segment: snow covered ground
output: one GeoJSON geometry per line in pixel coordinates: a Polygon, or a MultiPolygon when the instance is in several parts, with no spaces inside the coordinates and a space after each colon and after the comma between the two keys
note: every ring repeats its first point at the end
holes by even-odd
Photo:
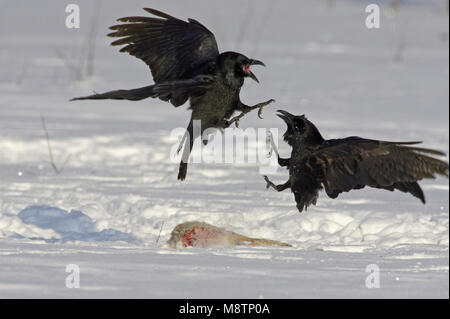
{"type": "MultiPolygon", "coordinates": [[[[354,135],[387,140],[423,140],[425,146],[449,152],[449,86],[448,12],[444,1],[406,1],[395,11],[386,0],[381,2],[381,29],[369,30],[364,25],[366,1],[295,1],[158,1],[77,1],[81,9],[81,29],[65,29],[65,3],[54,0],[33,1],[0,1],[0,273],[0,298],[37,297],[252,298],[312,298],[449,297],[449,181],[443,178],[422,182],[428,204],[402,193],[366,189],[344,194],[334,201],[321,194],[318,205],[299,215],[291,193],[267,191],[257,163],[190,164],[186,182],[176,181],[178,166],[168,157],[177,140],[169,135],[174,128],[186,128],[189,114],[185,106],[176,109],[160,100],[67,102],[69,98],[97,91],[144,86],[153,81],[144,63],[109,46],[106,29],[119,17],[146,13],[140,8],[150,6],[181,18],[194,17],[214,31],[221,51],[234,50],[264,61],[268,67],[255,69],[261,85],[247,81],[240,96],[247,105],[273,98],[278,101],[264,110],[262,121],[252,112],[241,121],[241,129],[252,127],[286,129],[274,111],[281,108],[297,114],[306,114],[321,130],[326,139],[354,135]],[[293,248],[247,247],[172,250],[162,247],[176,225],[193,219],[206,222],[249,236],[278,240],[292,244],[293,248]],[[75,264],[80,267],[80,288],[66,289],[66,265],[75,264]],[[40,117],[45,117],[56,166],[65,168],[57,175],[49,163],[47,144],[40,117]],[[378,265],[380,288],[366,288],[370,265],[378,265]],[[93,71],[86,71],[87,52],[93,53],[93,71]],[[162,225],[161,238],[156,242],[162,225]]],[[[288,173],[280,169],[270,179],[283,183],[288,173]]],[[[280,139],[280,152],[284,157],[291,151],[280,139]]],[[[253,144],[248,152],[256,152],[253,144]]]]}

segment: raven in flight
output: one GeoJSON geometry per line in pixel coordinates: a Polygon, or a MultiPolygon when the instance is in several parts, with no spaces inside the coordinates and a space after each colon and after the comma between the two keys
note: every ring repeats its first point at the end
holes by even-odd
{"type": "Polygon", "coordinates": [[[157,17],[128,17],[117,19],[120,23],[109,28],[114,31],[107,36],[121,38],[111,43],[114,45],[126,45],[119,51],[128,53],[144,61],[150,68],[155,84],[131,90],[118,90],[71,99],[76,100],[97,99],[140,100],[150,97],[168,101],[176,107],[181,106],[189,99],[192,113],[186,133],[181,143],[179,151],[185,141],[184,149],[179,169],[178,180],[184,180],[186,176],[188,159],[195,139],[200,136],[207,128],[223,129],[229,127],[233,122],[237,127],[239,119],[252,110],[259,108],[258,116],[261,117],[262,108],[275,101],[271,100],[251,106],[246,105],[240,101],[239,94],[245,78],[248,77],[258,82],[257,78],[249,68],[254,65],[264,65],[264,63],[235,52],[228,52],[220,53],[214,36],[208,29],[194,19],[190,19],[186,22],[154,9],[144,8],[144,10],[157,17]],[[195,130],[193,121],[200,120],[201,130],[195,130]],[[235,111],[240,111],[240,115],[230,118],[235,111]]]}
{"type": "Polygon", "coordinates": [[[343,192],[347,192],[353,189],[360,189],[366,186],[392,191],[396,189],[413,195],[425,203],[424,194],[417,181],[427,178],[435,178],[435,174],[448,176],[449,164],[430,155],[446,155],[440,151],[412,146],[421,142],[390,142],[366,139],[354,136],[341,139],[324,140],[315,125],[304,116],[295,116],[285,111],[279,110],[277,115],[287,123],[287,131],[283,134],[284,139],[292,148],[291,159],[278,158],[279,165],[289,168],[289,179],[285,184],[276,185],[264,176],[268,188],[271,187],[278,191],[290,188],[294,194],[299,212],[318,201],[318,192],[323,186],[328,196],[333,199],[343,192]]]}

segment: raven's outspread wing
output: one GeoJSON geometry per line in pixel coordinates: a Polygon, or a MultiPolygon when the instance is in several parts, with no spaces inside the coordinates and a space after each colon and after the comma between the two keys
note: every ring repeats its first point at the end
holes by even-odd
{"type": "Polygon", "coordinates": [[[397,189],[404,192],[408,192],[425,202],[423,193],[417,181],[426,178],[435,178],[436,173],[448,177],[448,164],[438,159],[431,157],[431,155],[446,155],[438,151],[410,146],[421,142],[387,142],[352,137],[344,139],[330,141],[306,158],[304,164],[306,168],[313,169],[316,176],[323,184],[327,193],[331,198],[335,198],[341,193],[367,186],[392,190],[397,189]]]}
{"type": "Polygon", "coordinates": [[[190,78],[196,76],[202,68],[210,62],[214,61],[219,54],[217,44],[213,33],[197,21],[189,18],[187,22],[176,18],[154,9],[145,8],[144,10],[158,17],[126,17],[117,20],[125,23],[109,27],[113,31],[109,36],[122,38],[112,42],[112,45],[127,45],[119,51],[128,53],[142,60],[150,67],[155,83],[190,78]]]}
{"type": "Polygon", "coordinates": [[[155,84],[138,89],[126,90],[118,90],[71,99],[73,100],[102,99],[114,99],[141,100],[149,97],[158,98],[165,101],[170,101],[175,106],[179,106],[185,103],[189,97],[201,95],[212,86],[215,80],[212,74],[214,63],[219,53],[215,37],[209,30],[194,19],[190,19],[186,22],[156,10],[145,8],[146,11],[158,17],[126,17],[117,20],[125,23],[109,27],[115,31],[107,35],[114,37],[121,37],[111,45],[126,45],[119,51],[128,53],[144,61],[151,69],[155,84]]]}

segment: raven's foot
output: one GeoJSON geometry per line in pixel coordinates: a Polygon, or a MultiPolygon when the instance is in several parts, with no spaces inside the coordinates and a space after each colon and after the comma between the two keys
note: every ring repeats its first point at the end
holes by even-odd
{"type": "Polygon", "coordinates": [[[227,121],[227,127],[231,126],[234,122],[237,129],[239,126],[239,121],[246,113],[247,112],[242,112],[242,113],[237,116],[236,116],[231,119],[227,121]]]}
{"type": "Polygon", "coordinates": [[[277,189],[277,188],[275,184],[271,181],[269,179],[265,174],[264,177],[264,178],[267,184],[266,183],[266,187],[267,189],[271,187],[275,189],[276,191],[277,189]]]}
{"type": "Polygon", "coordinates": [[[253,108],[259,108],[258,113],[259,114],[257,114],[260,119],[262,119],[262,111],[264,107],[276,101],[273,99],[271,99],[265,102],[261,103],[260,103],[252,107],[253,108]]]}
{"type": "Polygon", "coordinates": [[[239,120],[246,114],[253,110],[258,108],[258,116],[261,120],[262,118],[262,111],[264,107],[276,101],[273,99],[271,99],[265,102],[259,103],[253,106],[247,106],[240,112],[242,113],[237,116],[233,117],[233,118],[226,122],[228,128],[231,124],[235,123],[236,127],[239,127],[239,120]]]}
{"type": "Polygon", "coordinates": [[[264,178],[267,184],[266,187],[267,189],[271,187],[277,191],[280,192],[291,187],[290,180],[290,179],[285,183],[284,184],[276,185],[272,182],[270,181],[266,175],[264,175],[264,178]]]}

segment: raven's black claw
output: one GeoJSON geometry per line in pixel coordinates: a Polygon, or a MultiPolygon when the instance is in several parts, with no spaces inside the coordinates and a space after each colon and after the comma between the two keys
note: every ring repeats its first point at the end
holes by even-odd
{"type": "Polygon", "coordinates": [[[259,105],[258,116],[261,119],[263,119],[262,115],[262,111],[264,107],[276,101],[273,99],[271,99],[267,101],[262,103],[259,105]]]}

